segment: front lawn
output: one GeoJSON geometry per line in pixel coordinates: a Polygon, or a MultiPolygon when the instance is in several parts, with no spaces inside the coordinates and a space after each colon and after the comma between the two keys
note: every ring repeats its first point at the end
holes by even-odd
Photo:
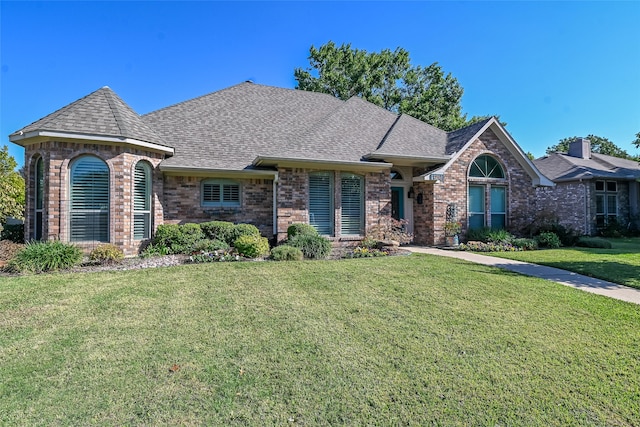
{"type": "Polygon", "coordinates": [[[587,293],[545,281],[453,259],[421,255],[387,258],[285,263],[265,262],[219,263],[109,273],[63,274],[0,278],[0,425],[385,425],[636,426],[640,424],[640,312],[638,306],[587,293]]]}
{"type": "Polygon", "coordinates": [[[490,254],[494,256],[517,260],[559,268],[633,287],[640,288],[640,238],[621,238],[619,239],[608,239],[613,245],[613,249],[605,249],[583,248],[577,247],[548,250],[513,252],[496,252],[490,254]]]}

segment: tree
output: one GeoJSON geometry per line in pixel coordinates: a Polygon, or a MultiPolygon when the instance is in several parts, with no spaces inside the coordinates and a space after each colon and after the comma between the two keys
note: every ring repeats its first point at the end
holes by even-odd
{"type": "Polygon", "coordinates": [[[639,131],[636,135],[636,139],[631,143],[634,145],[638,148],[640,149],[640,133],[639,131]]]}
{"type": "Polygon", "coordinates": [[[405,113],[444,130],[454,130],[466,124],[466,115],[462,114],[460,102],[463,90],[457,80],[450,73],[446,75],[437,62],[425,67],[411,65],[408,52],[400,47],[393,51],[388,49],[372,53],[352,48],[350,44],[344,44],[338,47],[331,41],[319,48],[311,46],[309,59],[310,67],[305,69],[297,68],[293,72],[297,83],[296,89],[326,93],[343,100],[358,96],[376,105],[397,113],[405,113]]]}
{"type": "MultiPolygon", "coordinates": [[[[619,147],[614,143],[606,138],[590,134],[586,138],[591,142],[591,151],[595,153],[633,160],[636,158],[627,153],[626,151],[619,147]]],[[[546,151],[547,154],[551,154],[555,152],[568,152],[570,143],[579,137],[573,137],[561,139],[558,144],[548,147],[546,151]]]]}
{"type": "Polygon", "coordinates": [[[7,217],[23,218],[25,202],[25,182],[19,172],[15,171],[17,163],[13,157],[9,155],[7,146],[5,144],[0,151],[0,224],[5,224],[7,217]]]}

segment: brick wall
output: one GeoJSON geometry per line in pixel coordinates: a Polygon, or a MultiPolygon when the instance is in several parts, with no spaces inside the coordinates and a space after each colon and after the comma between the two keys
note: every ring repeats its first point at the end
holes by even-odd
{"type": "Polygon", "coordinates": [[[240,184],[241,190],[241,202],[239,207],[221,207],[203,206],[201,202],[201,182],[209,178],[186,176],[180,176],[166,175],[164,179],[163,207],[165,223],[179,224],[190,223],[198,223],[216,220],[238,223],[247,223],[255,225],[260,231],[262,235],[269,238],[273,237],[273,179],[236,179],[230,180],[240,184]]]}
{"type": "MultiPolygon", "coordinates": [[[[278,230],[277,237],[278,242],[285,240],[287,236],[287,228],[294,223],[309,223],[308,206],[308,174],[319,170],[311,169],[287,168],[278,168],[279,177],[277,193],[278,202],[277,211],[278,230]]],[[[391,199],[389,170],[379,172],[356,173],[364,177],[365,211],[365,230],[378,223],[379,215],[390,215],[390,205],[391,199]]],[[[341,222],[341,190],[340,181],[342,172],[351,172],[350,171],[333,171],[334,189],[334,236],[330,236],[336,240],[351,239],[358,239],[362,236],[340,236],[341,222]]]]}
{"type": "MultiPolygon", "coordinates": [[[[591,221],[589,220],[591,208],[591,204],[586,201],[589,200],[591,192],[591,185],[587,182],[568,182],[564,183],[559,183],[554,187],[540,187],[536,189],[536,195],[538,202],[538,207],[537,218],[546,218],[557,219],[560,224],[566,227],[572,228],[581,234],[591,234],[591,221]]],[[[595,214],[593,220],[595,226],[595,214]]]]}
{"type": "MultiPolygon", "coordinates": [[[[454,203],[457,209],[457,219],[462,225],[461,236],[465,234],[468,228],[468,171],[472,161],[481,154],[488,154],[497,159],[505,171],[506,180],[473,178],[474,183],[485,185],[488,194],[492,185],[507,186],[507,228],[517,234],[527,226],[527,220],[536,209],[535,189],[531,178],[493,132],[488,130],[470,145],[445,172],[444,182],[432,184],[422,183],[415,183],[414,187],[416,194],[423,193],[424,201],[422,205],[414,204],[414,241],[419,244],[432,245],[441,245],[445,243],[444,225],[446,221],[447,205],[454,203]]],[[[486,197],[485,212],[489,212],[490,197],[486,197]]],[[[423,172],[416,170],[415,174],[423,172]]]]}
{"type": "MultiPolygon", "coordinates": [[[[69,241],[68,211],[69,207],[69,169],[73,161],[83,155],[92,155],[105,161],[109,169],[110,191],[110,203],[109,242],[117,245],[128,255],[134,255],[144,242],[133,240],[132,220],[133,216],[132,191],[133,172],[137,161],[146,160],[152,167],[152,208],[155,212],[155,226],[162,222],[162,207],[159,202],[162,194],[162,178],[157,166],[163,158],[161,154],[140,150],[126,146],[58,141],[48,141],[29,145],[25,151],[25,165],[27,165],[27,198],[25,218],[25,237],[28,241],[34,237],[33,222],[35,199],[35,165],[37,158],[41,156],[44,162],[44,190],[45,196],[43,210],[43,239],[69,241]]],[[[78,244],[87,251],[95,247],[101,242],[85,242],[78,244]]]]}

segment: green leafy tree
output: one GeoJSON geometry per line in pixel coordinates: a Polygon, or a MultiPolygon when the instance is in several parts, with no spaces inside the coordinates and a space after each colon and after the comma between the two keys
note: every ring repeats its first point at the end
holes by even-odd
{"type": "Polygon", "coordinates": [[[8,148],[5,144],[0,151],[0,224],[5,224],[7,217],[23,218],[25,202],[25,181],[19,172],[15,171],[17,163],[13,157],[8,152],[8,148]]]}
{"type": "MultiPolygon", "coordinates": [[[[587,137],[591,144],[591,152],[616,157],[634,160],[635,158],[611,141],[606,138],[590,134],[587,137]]],[[[548,147],[546,151],[547,154],[551,154],[555,152],[568,152],[570,143],[579,137],[573,137],[561,139],[558,144],[548,147]]]]}
{"type": "Polygon", "coordinates": [[[634,145],[638,148],[640,149],[640,133],[639,131],[636,135],[636,139],[631,143],[634,145]]]}
{"type": "Polygon", "coordinates": [[[444,130],[453,130],[466,125],[466,115],[462,114],[460,102],[464,90],[450,73],[446,75],[437,62],[425,67],[411,65],[409,53],[400,47],[393,51],[388,49],[370,53],[364,50],[352,48],[350,44],[335,45],[332,41],[318,48],[311,45],[309,59],[310,66],[306,69],[297,68],[293,71],[297,84],[296,89],[326,93],[343,100],[358,96],[376,105],[397,113],[405,113],[444,130]]]}
{"type": "Polygon", "coordinates": [[[502,120],[501,119],[499,115],[484,115],[482,116],[473,116],[469,119],[467,121],[465,125],[468,126],[481,121],[488,119],[492,117],[495,117],[502,126],[506,128],[507,124],[508,123],[502,120]]]}

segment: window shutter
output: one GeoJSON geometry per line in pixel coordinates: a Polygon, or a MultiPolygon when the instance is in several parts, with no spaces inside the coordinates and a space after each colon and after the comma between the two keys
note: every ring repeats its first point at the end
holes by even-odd
{"type": "Polygon", "coordinates": [[[71,241],[108,241],[109,191],[109,171],[107,166],[102,160],[92,157],[82,157],[72,165],[71,182],[70,225],[71,233],[71,241]]]}
{"type": "Polygon", "coordinates": [[[135,240],[147,239],[151,237],[151,220],[150,197],[150,169],[145,163],[139,162],[134,169],[133,198],[134,211],[133,232],[135,240]]]}
{"type": "Polygon", "coordinates": [[[342,174],[341,179],[341,235],[359,235],[362,233],[364,220],[363,215],[363,180],[361,176],[350,174],[342,174]]]}
{"type": "Polygon", "coordinates": [[[332,174],[325,172],[309,173],[309,221],[311,225],[315,227],[320,234],[329,235],[333,234],[333,207],[332,199],[333,195],[332,188],[332,174]]]}
{"type": "Polygon", "coordinates": [[[207,202],[212,203],[221,202],[220,195],[220,184],[203,184],[203,202],[207,202]]]}
{"type": "Polygon", "coordinates": [[[239,202],[239,195],[240,191],[239,189],[239,185],[235,184],[225,184],[223,187],[223,201],[226,202],[239,202]]]}

